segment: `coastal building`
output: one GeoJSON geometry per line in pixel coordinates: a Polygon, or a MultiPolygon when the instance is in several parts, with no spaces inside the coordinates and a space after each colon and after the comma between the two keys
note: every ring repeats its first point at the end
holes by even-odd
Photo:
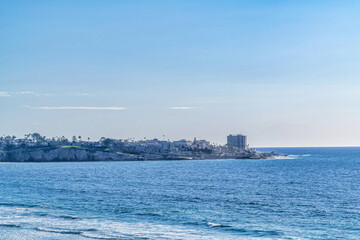
{"type": "Polygon", "coordinates": [[[185,139],[180,139],[182,140],[173,141],[173,145],[176,147],[187,147],[191,145],[192,143],[192,142],[185,139]]]}
{"type": "Polygon", "coordinates": [[[232,136],[231,134],[227,136],[227,145],[230,146],[236,147],[240,149],[241,150],[247,150],[247,136],[241,134],[233,135],[232,136]]]}
{"type": "Polygon", "coordinates": [[[195,138],[192,144],[194,148],[203,149],[209,148],[210,146],[210,142],[205,140],[197,140],[195,138]]]}

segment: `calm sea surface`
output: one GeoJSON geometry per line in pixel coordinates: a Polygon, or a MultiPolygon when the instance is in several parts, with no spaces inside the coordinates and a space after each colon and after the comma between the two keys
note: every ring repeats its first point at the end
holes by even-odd
{"type": "MultiPolygon", "coordinates": [[[[0,239],[170,239],[360,239],[360,148],[282,148],[273,150],[291,155],[286,159],[258,160],[161,161],[137,162],[25,163],[0,164],[0,239]]],[[[267,152],[271,149],[260,149],[267,152]]]]}

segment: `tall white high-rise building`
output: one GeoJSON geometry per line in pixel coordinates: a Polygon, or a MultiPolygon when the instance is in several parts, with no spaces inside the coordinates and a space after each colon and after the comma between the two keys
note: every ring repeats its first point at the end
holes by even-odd
{"type": "Polygon", "coordinates": [[[227,136],[227,145],[239,148],[241,150],[247,150],[247,136],[241,134],[233,135],[232,136],[231,134],[227,136]]]}

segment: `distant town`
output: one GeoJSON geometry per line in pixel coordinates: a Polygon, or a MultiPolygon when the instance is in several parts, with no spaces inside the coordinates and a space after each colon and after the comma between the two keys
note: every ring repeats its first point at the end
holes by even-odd
{"type": "Polygon", "coordinates": [[[175,141],[168,141],[156,139],[147,140],[147,139],[137,141],[130,139],[112,139],[103,137],[98,141],[90,141],[90,139],[84,139],[80,136],[73,136],[71,140],[64,137],[59,137],[47,138],[38,133],[24,135],[24,138],[18,138],[14,136],[8,136],[0,137],[0,162],[37,162],[60,161],[125,161],[148,160],[184,160],[207,159],[255,159],[270,158],[278,155],[274,153],[259,153],[253,149],[249,149],[247,143],[247,137],[241,134],[227,136],[227,145],[215,145],[206,140],[189,140],[183,139],[175,141]]]}

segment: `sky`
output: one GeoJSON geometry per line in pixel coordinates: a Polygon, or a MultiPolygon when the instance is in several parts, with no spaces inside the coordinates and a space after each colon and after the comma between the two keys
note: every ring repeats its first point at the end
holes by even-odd
{"type": "Polygon", "coordinates": [[[21,137],[26,133],[38,132],[48,137],[65,136],[69,138],[74,135],[97,140],[103,136],[113,138],[152,138],[176,140],[181,139],[207,139],[213,143],[224,144],[228,134],[241,133],[247,135],[250,147],[360,146],[360,1],[279,0],[193,1],[137,1],[117,0],[37,1],[0,0],[0,135],[14,135],[21,137]]]}

